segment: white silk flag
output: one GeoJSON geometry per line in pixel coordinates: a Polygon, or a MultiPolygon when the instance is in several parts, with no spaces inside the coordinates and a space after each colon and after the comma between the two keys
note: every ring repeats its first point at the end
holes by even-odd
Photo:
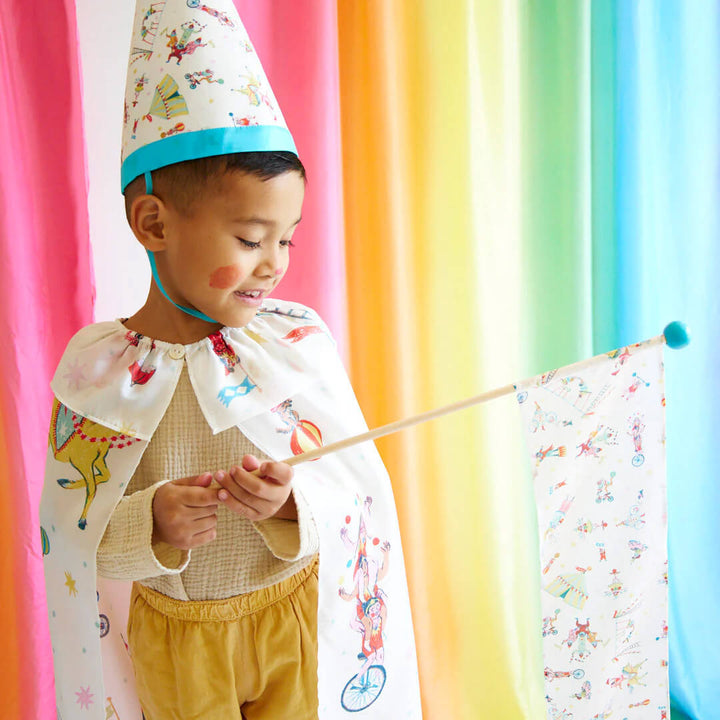
{"type": "Polygon", "coordinates": [[[669,712],[667,660],[667,573],[665,435],[662,342],[649,341],[541,375],[517,386],[532,466],[540,535],[542,629],[547,716],[550,720],[667,719],[669,712]]]}

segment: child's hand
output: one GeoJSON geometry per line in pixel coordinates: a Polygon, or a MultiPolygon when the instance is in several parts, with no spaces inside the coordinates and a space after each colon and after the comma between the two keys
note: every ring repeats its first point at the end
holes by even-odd
{"type": "Polygon", "coordinates": [[[178,479],[161,485],[155,493],[152,505],[154,523],[153,532],[153,542],[161,541],[183,550],[192,549],[214,540],[216,536],[217,491],[209,487],[212,481],[212,474],[208,472],[197,476],[178,479]]]}
{"type": "Polygon", "coordinates": [[[298,519],[294,499],[290,496],[293,473],[292,467],[284,463],[267,461],[262,463],[252,455],[245,455],[242,460],[242,468],[235,466],[227,473],[221,471],[214,474],[215,480],[223,487],[218,493],[218,499],[229,509],[253,521],[257,521],[273,517],[288,519],[298,519]],[[260,467],[260,478],[250,473],[260,467]]]}

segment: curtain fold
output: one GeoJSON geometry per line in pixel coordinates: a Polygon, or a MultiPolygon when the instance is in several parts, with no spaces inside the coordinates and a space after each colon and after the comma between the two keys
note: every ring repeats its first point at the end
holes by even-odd
{"type": "Polygon", "coordinates": [[[54,711],[54,694],[37,511],[42,486],[50,403],[49,379],[66,342],[79,326],[90,320],[93,291],[87,228],[85,161],[81,121],[81,103],[73,2],[64,2],[48,7],[8,4],[0,15],[0,60],[4,76],[0,92],[0,253],[3,275],[0,285],[0,333],[6,342],[0,357],[0,458],[3,541],[0,585],[3,589],[3,611],[0,615],[0,631],[4,645],[0,689],[5,717],[50,718],[54,711]]]}

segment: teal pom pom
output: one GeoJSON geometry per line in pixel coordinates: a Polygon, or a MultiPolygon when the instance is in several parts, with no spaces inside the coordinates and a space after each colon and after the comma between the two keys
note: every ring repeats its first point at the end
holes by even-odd
{"type": "Polygon", "coordinates": [[[668,324],[665,328],[663,333],[666,343],[670,348],[679,349],[688,345],[690,341],[689,329],[685,323],[679,321],[675,321],[668,324]]]}

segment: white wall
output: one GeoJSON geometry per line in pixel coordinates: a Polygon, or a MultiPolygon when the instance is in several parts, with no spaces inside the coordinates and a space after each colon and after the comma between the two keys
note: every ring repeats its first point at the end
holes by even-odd
{"type": "Polygon", "coordinates": [[[97,294],[95,317],[99,321],[130,315],[144,302],[149,284],[150,271],[145,253],[132,234],[125,219],[123,198],[120,189],[120,161],[124,90],[135,0],[114,0],[110,2],[94,0],[76,0],[76,5],[84,97],[83,104],[89,183],[89,225],[97,294]]]}

